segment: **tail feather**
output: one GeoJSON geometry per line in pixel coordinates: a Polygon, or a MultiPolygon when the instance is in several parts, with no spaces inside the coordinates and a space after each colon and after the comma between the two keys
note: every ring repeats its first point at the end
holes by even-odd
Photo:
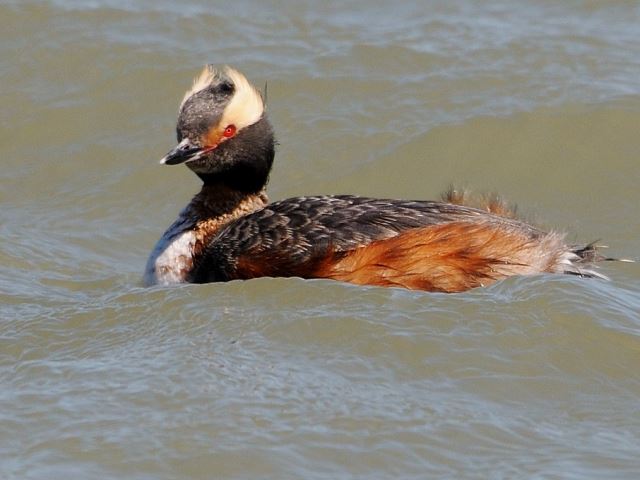
{"type": "Polygon", "coordinates": [[[610,280],[610,278],[603,274],[598,272],[592,268],[586,268],[580,265],[580,261],[576,262],[572,262],[567,264],[564,269],[562,273],[570,275],[578,276],[584,278],[595,278],[605,280],[610,280]]]}
{"type": "Polygon", "coordinates": [[[510,204],[496,193],[489,193],[478,195],[472,195],[471,192],[465,189],[457,189],[451,184],[448,189],[441,194],[441,198],[444,202],[448,203],[476,208],[505,218],[518,219],[519,215],[515,204],[510,204]]]}
{"type": "MultiPolygon", "coordinates": [[[[571,245],[565,246],[564,242],[560,243],[561,237],[551,234],[545,237],[550,243],[547,247],[556,246],[556,262],[550,271],[583,277],[609,280],[608,277],[596,271],[596,263],[606,261],[635,262],[631,259],[607,257],[602,252],[607,246],[597,244],[599,240],[586,244],[571,245]]],[[[473,207],[477,208],[502,217],[518,219],[517,207],[508,203],[496,194],[487,194],[479,196],[474,196],[464,189],[457,189],[452,185],[441,196],[442,200],[448,203],[473,207]]]]}
{"type": "Polygon", "coordinates": [[[571,251],[578,257],[577,263],[592,263],[604,261],[619,261],[619,259],[604,256],[601,252],[601,249],[609,248],[608,246],[596,244],[600,241],[596,240],[585,245],[574,245],[570,246],[571,251]]]}
{"type": "Polygon", "coordinates": [[[635,262],[633,260],[621,258],[608,257],[602,254],[601,250],[609,247],[602,245],[597,245],[597,240],[585,245],[574,245],[570,246],[570,256],[565,263],[564,273],[583,277],[609,280],[608,277],[594,270],[595,263],[606,261],[635,262]]]}

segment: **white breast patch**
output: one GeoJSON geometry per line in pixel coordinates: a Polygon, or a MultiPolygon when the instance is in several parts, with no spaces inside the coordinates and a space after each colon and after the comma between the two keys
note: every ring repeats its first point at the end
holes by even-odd
{"type": "Polygon", "coordinates": [[[155,246],[148,260],[143,280],[146,286],[157,284],[166,285],[187,282],[187,276],[193,265],[193,251],[196,240],[196,236],[189,223],[183,218],[177,221],[169,228],[155,246]]]}

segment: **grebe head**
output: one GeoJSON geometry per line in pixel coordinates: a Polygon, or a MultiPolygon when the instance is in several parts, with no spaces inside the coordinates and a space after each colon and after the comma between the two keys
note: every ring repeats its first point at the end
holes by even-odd
{"type": "Polygon", "coordinates": [[[193,85],[186,93],[180,106],[177,127],[178,145],[161,160],[162,164],[172,165],[184,163],[208,185],[220,184],[246,192],[256,192],[262,189],[267,181],[274,157],[274,138],[272,129],[266,117],[262,96],[241,73],[230,67],[218,69],[208,64],[194,81],[193,85]]]}

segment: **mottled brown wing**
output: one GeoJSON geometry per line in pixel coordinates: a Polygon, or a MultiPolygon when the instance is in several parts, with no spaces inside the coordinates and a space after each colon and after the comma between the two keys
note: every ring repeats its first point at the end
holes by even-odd
{"type": "Polygon", "coordinates": [[[206,248],[201,260],[194,270],[194,282],[223,281],[240,278],[250,278],[262,276],[288,276],[313,277],[330,262],[337,262],[354,250],[378,241],[386,240],[413,229],[459,221],[468,222],[483,221],[517,228],[526,235],[539,236],[541,232],[520,222],[491,215],[476,209],[439,202],[387,200],[350,196],[320,196],[316,197],[299,197],[273,203],[264,209],[233,222],[222,230],[206,248]]]}

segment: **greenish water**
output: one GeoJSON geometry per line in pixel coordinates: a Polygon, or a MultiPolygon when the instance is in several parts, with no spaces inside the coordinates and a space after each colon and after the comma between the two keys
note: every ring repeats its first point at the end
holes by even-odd
{"type": "Polygon", "coordinates": [[[272,200],[300,194],[351,193],[388,197],[435,198],[450,184],[503,193],[528,218],[548,228],[566,231],[571,242],[601,239],[612,256],[638,259],[640,185],[640,5],[625,1],[356,2],[338,3],[241,1],[219,6],[201,1],[27,1],[0,2],[0,81],[2,166],[0,194],[0,479],[396,478],[637,478],[640,467],[640,272],[637,264],[612,263],[601,266],[611,282],[552,276],[513,279],[456,296],[360,287],[335,282],[276,279],[171,288],[141,288],[141,273],[152,245],[198,188],[197,179],[184,168],[160,167],[157,162],[174,143],[174,122],[179,101],[203,63],[233,64],[258,85],[268,84],[268,109],[280,144],[269,190],[272,200]]]}

